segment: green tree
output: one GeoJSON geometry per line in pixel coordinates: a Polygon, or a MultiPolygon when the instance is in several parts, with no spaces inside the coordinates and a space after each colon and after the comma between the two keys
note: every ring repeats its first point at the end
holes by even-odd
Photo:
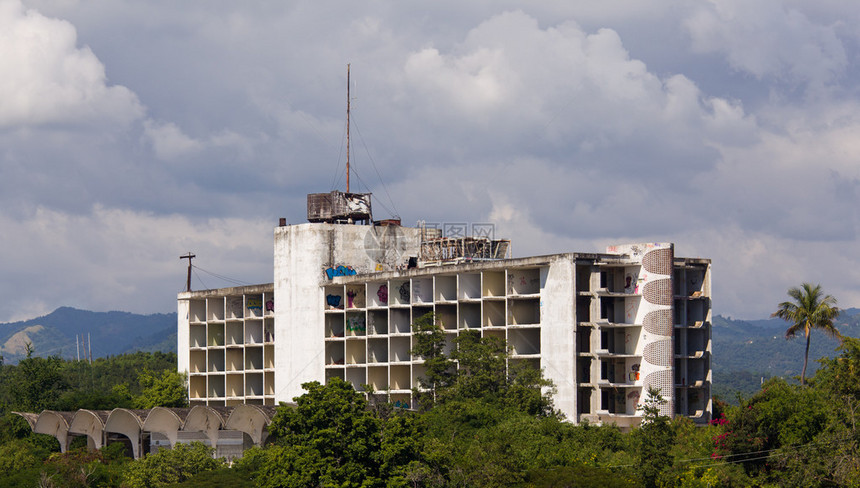
{"type": "Polygon", "coordinates": [[[661,413],[661,407],[668,402],[660,394],[660,389],[649,386],[646,392],[646,398],[642,407],[643,417],[640,428],[636,431],[639,447],[639,456],[640,474],[645,486],[649,488],[655,487],[662,472],[672,464],[671,448],[674,442],[674,438],[669,418],[661,413]]]}
{"type": "Polygon", "coordinates": [[[842,343],[837,349],[840,353],[839,357],[831,358],[826,357],[819,360],[821,367],[810,381],[816,388],[842,399],[855,401],[860,400],[860,339],[849,337],[842,337],[842,343]]]}
{"type": "Polygon", "coordinates": [[[458,366],[454,380],[455,395],[460,398],[477,398],[481,397],[496,401],[501,399],[506,390],[507,382],[507,352],[505,342],[501,339],[493,337],[481,337],[480,331],[466,330],[460,333],[455,340],[456,347],[451,354],[451,358],[457,361],[458,366]]]}
{"type": "Polygon", "coordinates": [[[47,451],[36,447],[22,439],[15,439],[0,446],[0,478],[5,478],[19,471],[36,466],[42,462],[47,456],[47,451]]]}
{"type": "Polygon", "coordinates": [[[214,470],[224,466],[225,462],[221,459],[213,459],[214,450],[198,442],[194,442],[189,445],[177,443],[172,449],[163,449],[154,454],[129,464],[123,478],[123,486],[130,488],[159,488],[185,481],[202,472],[214,470]]]}
{"type": "Polygon", "coordinates": [[[552,383],[544,378],[541,370],[524,361],[510,361],[509,351],[504,341],[494,337],[481,337],[480,331],[462,330],[453,341],[451,354],[445,354],[447,344],[444,332],[432,313],[428,313],[413,322],[414,339],[412,353],[424,359],[425,373],[419,377],[420,388],[413,389],[413,394],[421,411],[427,411],[433,407],[449,401],[482,400],[504,408],[512,407],[516,410],[533,415],[558,415],[553,409],[552,394],[554,390],[552,383]]]}
{"type": "Polygon", "coordinates": [[[456,365],[445,354],[445,335],[441,327],[437,322],[434,314],[430,312],[415,320],[412,326],[413,334],[413,347],[411,353],[423,359],[426,373],[418,379],[421,389],[413,389],[413,396],[421,410],[427,410],[437,403],[439,395],[453,383],[456,365]]]}
{"type": "Polygon", "coordinates": [[[27,357],[20,361],[18,365],[12,369],[8,379],[7,390],[3,393],[7,396],[10,409],[34,412],[55,408],[62,392],[69,387],[61,372],[63,360],[55,356],[46,358],[38,357],[32,357],[31,350],[27,357]]]}
{"type": "Polygon", "coordinates": [[[134,398],[133,403],[135,408],[145,409],[156,407],[184,407],[188,405],[186,382],[186,375],[175,370],[163,370],[159,374],[144,368],[138,379],[140,385],[142,389],[142,393],[134,398]]]}
{"type": "Polygon", "coordinates": [[[806,343],[803,368],[801,374],[801,385],[805,384],[805,374],[807,369],[811,330],[819,329],[832,336],[839,337],[840,335],[833,322],[838,316],[837,300],[830,295],[824,295],[821,285],[813,285],[809,283],[804,283],[799,287],[790,288],[787,293],[792,300],[780,303],[777,311],[773,313],[771,317],[778,317],[792,324],[786,331],[786,339],[791,338],[802,332],[806,338],[806,343]]]}
{"type": "Polygon", "coordinates": [[[338,378],[331,378],[326,386],[314,381],[301,385],[308,393],[294,399],[297,407],[280,406],[269,427],[270,435],[275,436],[277,445],[267,450],[270,462],[264,463],[259,480],[266,486],[373,486],[381,484],[379,468],[379,457],[381,449],[381,436],[380,421],[367,408],[367,403],[363,396],[354,390],[350,384],[338,378]]]}

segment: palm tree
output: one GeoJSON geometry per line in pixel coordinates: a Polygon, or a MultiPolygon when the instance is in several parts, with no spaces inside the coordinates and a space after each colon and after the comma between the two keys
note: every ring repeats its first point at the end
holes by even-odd
{"type": "Polygon", "coordinates": [[[788,340],[802,331],[806,338],[806,345],[803,368],[801,374],[801,385],[805,384],[805,375],[807,367],[811,330],[815,328],[820,329],[829,335],[835,337],[841,337],[833,322],[841,311],[836,307],[837,301],[832,295],[824,295],[820,285],[813,285],[809,283],[803,283],[801,287],[791,287],[787,293],[793,300],[780,303],[778,310],[770,316],[782,319],[792,324],[787,330],[785,335],[788,340]]]}

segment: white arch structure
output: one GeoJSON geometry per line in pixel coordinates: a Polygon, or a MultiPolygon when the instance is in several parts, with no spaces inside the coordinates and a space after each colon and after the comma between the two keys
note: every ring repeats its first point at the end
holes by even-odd
{"type": "Polygon", "coordinates": [[[213,448],[218,445],[221,432],[228,431],[245,433],[258,446],[262,446],[268,436],[267,428],[276,412],[276,406],[242,405],[232,407],[198,406],[190,408],[171,408],[159,407],[143,410],[119,408],[111,410],[92,410],[82,409],[75,412],[62,412],[45,410],[38,414],[23,412],[13,412],[26,420],[33,432],[50,435],[59,441],[61,452],[66,452],[74,436],[86,436],[88,449],[98,449],[106,445],[110,434],[119,434],[129,439],[135,459],[142,457],[146,449],[144,442],[148,435],[155,433],[165,437],[172,447],[177,443],[182,432],[202,433],[213,448]]]}
{"type": "Polygon", "coordinates": [[[74,415],[68,429],[69,433],[87,436],[87,444],[89,449],[99,449],[104,446],[104,428],[110,412],[102,410],[89,410],[83,409],[77,411],[74,415]]]}

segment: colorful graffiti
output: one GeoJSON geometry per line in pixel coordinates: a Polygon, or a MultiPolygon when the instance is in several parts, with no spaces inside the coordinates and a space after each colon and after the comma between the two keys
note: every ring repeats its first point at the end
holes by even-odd
{"type": "Polygon", "coordinates": [[[357,294],[355,291],[351,290],[350,289],[347,293],[347,299],[348,299],[347,303],[347,307],[350,308],[354,308],[354,300],[357,294]]]}
{"type": "Polygon", "coordinates": [[[246,305],[249,311],[257,313],[261,313],[263,309],[263,303],[262,299],[247,299],[246,305]]]}
{"type": "Polygon", "coordinates": [[[382,303],[383,305],[388,303],[388,288],[386,284],[381,284],[383,285],[380,285],[377,292],[377,296],[381,305],[382,303]]]}
{"type": "Polygon", "coordinates": [[[364,316],[354,316],[347,319],[347,330],[354,332],[364,332],[366,329],[366,322],[364,316]]]}
{"type": "Polygon", "coordinates": [[[274,299],[270,299],[265,302],[265,310],[268,312],[274,312],[274,299]]]}
{"type": "Polygon", "coordinates": [[[331,279],[337,276],[352,276],[357,274],[356,270],[351,266],[340,265],[335,267],[330,267],[325,269],[325,273],[328,279],[331,279]]]}
{"type": "Polygon", "coordinates": [[[636,363],[636,364],[631,365],[631,370],[628,375],[629,382],[630,381],[638,381],[640,378],[640,364],[636,363]]]}
{"type": "Polygon", "coordinates": [[[330,294],[326,296],[326,302],[329,307],[334,308],[340,308],[342,297],[339,295],[336,295],[330,294]]]}

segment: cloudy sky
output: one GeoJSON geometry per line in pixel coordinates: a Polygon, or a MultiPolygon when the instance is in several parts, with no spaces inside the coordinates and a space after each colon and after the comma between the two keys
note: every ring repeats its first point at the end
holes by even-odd
{"type": "Polygon", "coordinates": [[[773,311],[789,286],[819,281],[844,306],[860,306],[860,268],[857,209],[860,199],[860,3],[833,0],[532,2],[440,0],[423,9],[409,2],[267,2],[128,0],[0,0],[0,294],[0,322],[31,318],[62,306],[147,313],[172,311],[185,279],[184,252],[196,252],[194,288],[231,286],[205,271],[250,284],[272,281],[272,229],[283,216],[292,224],[305,221],[305,193],[343,189],[346,65],[352,64],[354,189],[374,191],[375,218],[398,214],[405,222],[496,222],[498,236],[511,237],[515,256],[571,251],[596,251],[616,242],[675,241],[677,255],[713,258],[714,312],[739,318],[761,318],[773,311]]]}

